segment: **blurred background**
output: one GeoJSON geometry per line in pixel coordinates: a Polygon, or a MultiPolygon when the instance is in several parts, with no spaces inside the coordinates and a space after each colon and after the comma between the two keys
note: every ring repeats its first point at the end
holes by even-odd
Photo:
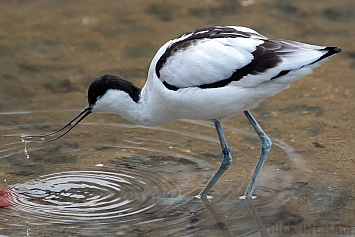
{"type": "MultiPolygon", "coordinates": [[[[143,87],[151,60],[157,51],[165,42],[193,29],[215,25],[232,25],[249,27],[270,38],[285,38],[312,44],[341,47],[343,51],[325,63],[312,74],[292,84],[290,88],[265,101],[252,112],[265,131],[275,142],[262,174],[259,189],[259,201],[255,205],[270,236],[355,236],[354,195],[355,159],[354,155],[355,79],[355,2],[351,0],[326,1],[256,0],[224,0],[176,1],[96,0],[74,1],[15,0],[0,2],[0,111],[1,131],[0,188],[11,187],[16,191],[20,204],[0,209],[0,219],[4,226],[0,228],[0,235],[17,236],[115,236],[260,236],[260,231],[250,215],[237,213],[241,208],[235,206],[241,196],[257,160],[260,145],[244,116],[239,115],[225,123],[228,141],[234,149],[234,162],[221,181],[216,185],[214,197],[219,196],[215,204],[233,211],[236,216],[227,220],[226,214],[219,207],[225,227],[218,226],[205,207],[184,201],[182,206],[180,196],[193,197],[203,186],[220,162],[220,151],[213,126],[184,121],[151,129],[136,127],[114,115],[90,115],[85,124],[55,144],[34,145],[27,159],[18,134],[49,132],[70,120],[76,113],[87,105],[87,88],[94,79],[106,73],[117,75],[132,82],[139,87],[143,87]],[[118,215],[106,222],[98,218],[97,227],[87,226],[88,220],[84,219],[78,224],[62,212],[65,205],[53,202],[53,194],[59,203],[65,189],[56,192],[51,189],[53,183],[45,188],[32,185],[45,183],[41,177],[55,173],[93,170],[105,172],[123,172],[132,162],[141,168],[148,165],[149,170],[139,170],[128,175],[141,177],[144,172],[168,171],[162,180],[165,200],[150,198],[147,206],[140,195],[128,199],[142,201],[131,205],[140,210],[141,216],[126,217],[123,225],[118,215]],[[150,217],[144,210],[158,203],[170,203],[158,216],[154,216],[156,209],[149,209],[150,217]],[[164,221],[167,227],[145,223],[164,221]],[[188,159],[183,164],[173,158],[188,159]],[[196,172],[196,163],[204,172],[196,172]],[[46,224],[47,232],[40,226],[46,224]],[[198,218],[190,213],[201,214],[198,218]],[[52,201],[42,203],[44,198],[52,201]],[[58,230],[58,225],[67,228],[58,230]],[[100,124],[111,124],[103,128],[100,124]],[[180,176],[190,177],[187,181],[180,176]],[[189,167],[175,169],[185,165],[189,167]],[[168,191],[175,188],[173,194],[168,191]]],[[[66,203],[75,204],[86,199],[76,196],[66,203]]],[[[74,174],[77,180],[88,177],[86,172],[74,174]]],[[[64,174],[50,176],[52,181],[69,175],[64,174]]],[[[94,205],[103,205],[97,200],[94,205]]],[[[69,182],[61,179],[60,184],[69,182]]],[[[95,217],[97,209],[91,213],[95,217]]],[[[120,200],[127,198],[119,195],[120,200]]]]}

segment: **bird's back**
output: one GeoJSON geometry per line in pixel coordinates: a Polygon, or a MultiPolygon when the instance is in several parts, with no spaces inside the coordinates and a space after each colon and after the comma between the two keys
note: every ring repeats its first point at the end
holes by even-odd
{"type": "Polygon", "coordinates": [[[211,27],[200,29],[184,34],[176,39],[171,41],[165,46],[165,50],[163,54],[158,56],[155,68],[155,73],[160,80],[165,84],[168,89],[175,90],[188,87],[213,88],[226,86],[233,82],[242,82],[234,85],[242,86],[255,86],[266,81],[286,76],[290,72],[298,70],[304,67],[309,67],[312,69],[320,65],[314,64],[340,51],[335,47],[328,47],[318,46],[287,40],[269,39],[248,28],[242,27],[211,27]]]}
{"type": "Polygon", "coordinates": [[[162,99],[166,99],[169,107],[180,117],[185,117],[193,119],[212,119],[219,114],[220,118],[229,117],[244,110],[253,108],[262,100],[288,87],[290,83],[310,73],[330,56],[341,51],[339,48],[312,45],[289,40],[269,39],[253,30],[243,27],[208,27],[186,33],[164,45],[155,56],[151,65],[148,80],[152,80],[155,87],[159,84],[162,99]]]}

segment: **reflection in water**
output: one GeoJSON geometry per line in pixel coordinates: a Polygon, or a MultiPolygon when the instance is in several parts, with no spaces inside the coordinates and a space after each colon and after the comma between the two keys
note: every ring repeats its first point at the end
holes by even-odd
{"type": "MultiPolygon", "coordinates": [[[[222,235],[225,237],[233,236],[231,232],[229,231],[228,226],[227,226],[223,223],[221,218],[218,214],[214,209],[207,197],[202,197],[201,199],[206,208],[212,217],[215,221],[220,230],[222,235]]],[[[246,202],[248,207],[261,235],[261,237],[269,237],[269,235],[257,211],[253,201],[251,197],[246,197],[245,199],[240,201],[241,202],[246,202]]]]}
{"type": "MultiPolygon", "coordinates": [[[[276,164],[267,163],[260,183],[257,187],[258,198],[251,203],[238,198],[246,185],[249,173],[238,178],[234,173],[246,166],[253,166],[255,162],[246,163],[235,161],[236,165],[227,171],[226,179],[233,179],[233,183],[220,181],[211,194],[211,199],[202,201],[194,197],[214,170],[211,157],[219,162],[220,156],[214,149],[219,145],[216,137],[203,134],[208,123],[193,124],[189,121],[178,122],[175,126],[181,126],[186,129],[168,127],[145,127],[122,123],[105,123],[105,116],[100,119],[101,123],[85,123],[68,138],[49,145],[37,144],[27,144],[29,159],[24,155],[20,140],[20,134],[41,130],[51,130],[54,125],[46,123],[36,124],[22,124],[28,114],[14,113],[11,118],[20,125],[1,127],[6,133],[1,139],[2,161],[11,163],[6,174],[18,183],[10,185],[18,197],[17,203],[2,212],[9,217],[4,228],[12,233],[24,234],[22,227],[27,223],[33,234],[44,231],[36,226],[46,225],[46,234],[55,233],[59,225],[65,224],[69,228],[63,232],[69,234],[76,228],[82,229],[82,234],[93,232],[111,235],[117,233],[133,235],[148,234],[152,236],[165,236],[173,234],[186,235],[200,234],[204,236],[247,236],[252,236],[256,233],[263,233],[263,226],[269,226],[278,221],[290,192],[285,189],[292,181],[293,173],[286,171],[282,180],[278,182],[276,176],[282,171],[274,172],[276,164]],[[191,125],[199,127],[197,132],[188,132],[191,125]],[[98,134],[87,139],[87,134],[98,134]]],[[[40,121],[42,116],[49,117],[65,111],[45,111],[30,114],[34,121],[40,121]]],[[[258,139],[252,135],[246,143],[259,144],[258,139]]],[[[241,157],[250,152],[242,147],[237,151],[241,157]]],[[[240,130],[239,133],[249,136],[247,132],[240,130]]],[[[293,172],[297,172],[297,168],[292,168],[293,172]]]]}
{"type": "MultiPolygon", "coordinates": [[[[216,232],[220,231],[223,236],[234,236],[231,232],[237,231],[230,227],[232,222],[236,221],[238,227],[248,234],[259,231],[263,237],[268,235],[252,199],[240,200],[235,199],[227,200],[216,200],[211,203],[207,198],[195,199],[179,192],[179,186],[167,179],[166,174],[161,173],[148,175],[149,170],[130,171],[136,177],[126,174],[122,174],[99,171],[76,171],[50,174],[28,182],[13,186],[18,196],[18,202],[11,209],[21,213],[31,225],[41,225],[70,224],[74,226],[89,228],[88,224],[95,222],[101,225],[112,225],[113,220],[117,224],[122,223],[153,231],[159,235],[172,234],[178,231],[190,232],[205,231],[212,226],[216,232]],[[220,205],[227,205],[233,209],[233,214],[221,212],[220,205]],[[206,214],[210,215],[213,219],[207,218],[206,214]],[[254,219],[255,225],[249,223],[254,219]],[[148,229],[151,224],[155,228],[148,229]],[[249,210],[252,219],[248,214],[249,210]]],[[[277,210],[277,212],[281,211],[280,207],[275,206],[275,203],[258,203],[259,207],[265,205],[277,210]]],[[[127,173],[128,169],[120,169],[121,172],[127,173]]],[[[274,193],[273,198],[279,199],[274,193]]],[[[133,229],[126,229],[127,233],[133,229]]]]}
{"type": "Polygon", "coordinates": [[[246,198],[246,202],[247,202],[249,209],[250,207],[251,215],[252,215],[255,222],[259,230],[262,237],[268,237],[269,235],[259,215],[253,202],[252,198],[246,198]]]}
{"type": "Polygon", "coordinates": [[[5,188],[0,190],[0,207],[7,207],[12,205],[16,203],[17,203],[18,199],[17,195],[13,190],[12,188],[5,188]]]}
{"type": "Polygon", "coordinates": [[[231,233],[222,221],[220,217],[217,212],[216,212],[211,204],[208,199],[209,198],[205,196],[201,198],[201,199],[206,208],[216,223],[220,230],[223,236],[226,237],[233,236],[231,233]]]}
{"type": "MultiPolygon", "coordinates": [[[[344,48],[344,53],[327,64],[323,69],[293,85],[291,89],[266,101],[255,111],[273,137],[274,144],[255,191],[259,198],[253,201],[264,225],[272,237],[309,236],[353,236],[355,232],[354,211],[354,133],[353,128],[355,87],[353,78],[355,65],[354,38],[355,0],[323,1],[297,1],[257,0],[247,7],[241,7],[237,1],[163,1],[159,0],[143,1],[93,1],[37,1],[2,1],[0,59],[1,76],[0,105],[0,189],[38,179],[46,175],[90,170],[121,174],[118,164],[122,162],[132,171],[141,165],[132,163],[136,156],[146,159],[144,166],[171,172],[169,179],[175,180],[182,193],[197,194],[217,166],[220,159],[219,149],[215,134],[204,126],[181,122],[151,130],[131,127],[116,116],[106,120],[97,115],[95,123],[82,125],[69,137],[55,144],[36,146],[32,144],[27,147],[29,159],[24,155],[19,136],[23,133],[49,132],[68,121],[78,111],[49,111],[33,112],[45,108],[79,108],[83,106],[87,86],[95,76],[106,73],[121,74],[143,87],[151,57],[159,47],[169,39],[189,29],[212,25],[246,25],[267,35],[327,45],[338,45],[344,48]],[[190,167],[182,174],[187,165],[169,166],[167,158],[177,159],[181,156],[192,157],[206,163],[190,167]],[[298,190],[288,184],[306,180],[310,184],[298,190]],[[121,127],[97,125],[117,120],[121,127]],[[294,144],[296,149],[302,153],[304,160],[285,143],[294,144]],[[148,156],[158,158],[150,162],[148,156]],[[192,136],[184,136],[186,131],[192,136]],[[315,146],[315,142],[325,147],[315,146]],[[159,157],[164,161],[158,164],[159,157]],[[188,181],[181,180],[184,175],[188,181]]],[[[235,236],[260,236],[250,213],[235,197],[243,194],[256,160],[258,140],[243,130],[235,130],[248,126],[236,118],[223,125],[233,124],[233,131],[225,128],[235,155],[233,164],[213,190],[211,204],[229,231],[235,236]],[[242,226],[253,227],[254,232],[247,232],[242,226]]],[[[128,224],[111,219],[90,222],[92,226],[82,225],[77,222],[62,224],[51,224],[50,220],[43,219],[44,226],[37,226],[30,213],[8,207],[0,210],[0,235],[8,236],[164,236],[164,227],[156,228],[156,223],[149,224],[149,220],[156,220],[153,213],[139,213],[148,219],[147,223],[134,222],[134,214],[128,224]]],[[[175,236],[221,236],[221,231],[204,207],[196,206],[194,202],[179,207],[180,196],[164,201],[176,203],[169,213],[167,209],[160,215],[161,223],[174,223],[167,226],[175,236]],[[189,213],[190,218],[181,218],[183,213],[189,213]]]]}

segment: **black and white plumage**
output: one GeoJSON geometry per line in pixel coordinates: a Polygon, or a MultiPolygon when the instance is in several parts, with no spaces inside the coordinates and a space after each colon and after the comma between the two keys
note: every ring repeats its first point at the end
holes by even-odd
{"type": "MultiPolygon", "coordinates": [[[[135,123],[146,125],[156,125],[170,122],[182,118],[203,120],[224,119],[257,106],[261,100],[273,95],[288,87],[290,83],[310,73],[325,59],[335,53],[339,52],[339,48],[315,46],[287,40],[275,40],[269,39],[248,28],[242,27],[212,27],[200,29],[184,34],[176,39],[170,41],[161,47],[153,59],[149,69],[147,82],[141,91],[135,90],[136,94],[132,98],[140,96],[139,104],[127,97],[127,101],[113,102],[117,90],[104,95],[100,98],[108,97],[108,100],[100,100],[92,110],[112,111],[135,123]]],[[[114,77],[106,75],[98,81],[115,81],[114,77]]],[[[94,92],[97,82],[89,88],[94,92]]]]}
{"type": "MultiPolygon", "coordinates": [[[[58,131],[40,136],[52,135],[68,127],[71,122],[80,119],[63,134],[53,139],[55,140],[67,133],[86,116],[92,112],[110,112],[119,114],[124,118],[134,123],[150,126],[168,123],[183,118],[198,120],[210,120],[214,122],[222,146],[223,158],[221,166],[199,195],[199,197],[205,196],[217,180],[228,167],[232,159],[219,121],[229,118],[243,111],[262,140],[262,153],[245,196],[250,197],[255,186],[255,182],[271,146],[271,142],[252,116],[249,111],[260,103],[264,99],[274,95],[284,89],[289,87],[290,83],[310,73],[330,56],[342,50],[336,47],[328,47],[311,45],[289,40],[269,39],[253,30],[245,27],[228,26],[224,27],[219,26],[199,29],[186,33],[175,39],[168,42],[159,49],[152,61],[149,69],[147,82],[141,90],[131,83],[115,76],[105,75],[95,80],[90,86],[88,92],[89,105],[76,117],[69,123],[58,131]]],[[[24,136],[25,139],[37,136],[24,136]]]]}

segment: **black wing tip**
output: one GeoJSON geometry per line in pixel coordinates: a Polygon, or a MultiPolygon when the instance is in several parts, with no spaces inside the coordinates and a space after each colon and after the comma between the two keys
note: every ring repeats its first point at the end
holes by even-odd
{"type": "Polygon", "coordinates": [[[338,53],[342,51],[342,49],[337,47],[327,47],[324,49],[328,50],[328,54],[331,55],[338,53]]]}
{"type": "Polygon", "coordinates": [[[317,63],[318,62],[333,55],[342,51],[342,49],[337,47],[324,47],[326,48],[322,49],[323,50],[321,51],[326,50],[328,51],[318,59],[312,63],[311,64],[317,63]]]}

